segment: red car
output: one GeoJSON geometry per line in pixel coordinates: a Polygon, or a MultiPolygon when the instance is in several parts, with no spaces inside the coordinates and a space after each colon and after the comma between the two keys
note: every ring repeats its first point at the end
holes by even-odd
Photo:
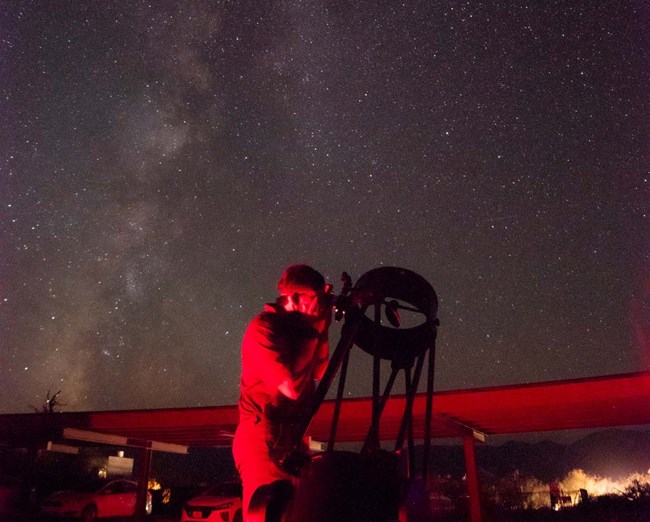
{"type": "MultiPolygon", "coordinates": [[[[79,518],[84,522],[91,522],[99,518],[118,517],[129,517],[135,514],[137,490],[137,483],[133,481],[120,479],[107,482],[101,481],[84,483],[76,489],[56,492],[41,503],[41,515],[45,518],[79,518]]],[[[152,499],[151,494],[147,492],[146,510],[147,514],[151,514],[152,508],[152,499]]]]}

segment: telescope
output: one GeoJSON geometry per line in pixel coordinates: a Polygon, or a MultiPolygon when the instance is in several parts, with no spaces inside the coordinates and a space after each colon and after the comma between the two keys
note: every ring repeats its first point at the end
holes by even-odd
{"type": "Polygon", "coordinates": [[[279,481],[259,488],[253,495],[249,509],[249,520],[263,522],[407,522],[420,520],[426,510],[424,488],[427,479],[431,440],[431,427],[436,336],[439,323],[437,316],[438,300],[434,289],[423,277],[407,269],[396,267],[380,267],[365,273],[353,285],[350,276],[344,272],[341,278],[343,285],[339,296],[327,292],[323,306],[333,308],[335,320],[343,322],[340,339],[331,357],[324,375],[317,388],[308,414],[297,430],[294,451],[288,451],[278,464],[301,478],[295,489],[289,481],[279,481]],[[335,450],[336,437],[351,351],[355,345],[372,358],[372,412],[366,437],[360,452],[335,450]],[[310,458],[300,455],[300,444],[338,373],[339,377],[326,451],[310,458]],[[381,449],[379,433],[382,413],[400,373],[404,373],[405,405],[393,450],[381,449]],[[426,373],[426,408],[421,469],[417,478],[413,433],[412,408],[423,371],[426,373]],[[391,371],[382,392],[381,385],[381,361],[390,361],[391,371]]]}

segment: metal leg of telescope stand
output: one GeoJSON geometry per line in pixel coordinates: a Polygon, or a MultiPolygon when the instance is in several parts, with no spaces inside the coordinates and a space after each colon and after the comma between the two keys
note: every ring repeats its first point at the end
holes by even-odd
{"type": "Polygon", "coordinates": [[[340,373],[337,394],[335,403],[327,449],[329,451],[333,451],[335,442],[338,423],[343,396],[349,361],[350,350],[348,349],[344,355],[340,373]]]}
{"type": "MultiPolygon", "coordinates": [[[[385,388],[384,393],[378,405],[378,409],[377,413],[379,419],[380,418],[391,392],[397,376],[399,371],[399,368],[393,368],[390,375],[385,388]]],[[[361,453],[365,453],[372,449],[373,426],[371,426],[361,451],[361,453]]]]}
{"type": "MultiPolygon", "coordinates": [[[[304,427],[305,432],[321,405],[336,375],[344,360],[346,360],[352,347],[355,336],[359,327],[360,318],[364,311],[353,309],[348,312],[341,332],[341,336],[324,374],[315,392],[310,415],[304,427]]],[[[337,403],[335,407],[340,410],[340,400],[337,399],[337,403]]],[[[338,422],[338,412],[336,419],[338,422]]]]}
{"type": "Polygon", "coordinates": [[[403,447],[408,425],[412,416],[412,408],[417,390],[417,386],[421,375],[425,354],[423,354],[418,357],[416,365],[415,372],[410,388],[406,392],[406,401],[404,414],[396,443],[395,450],[399,452],[403,447]]]}
{"type": "Polygon", "coordinates": [[[434,325],[434,335],[432,345],[428,351],[428,358],[427,386],[426,403],[425,420],[424,441],[422,471],[422,478],[426,483],[428,476],[428,469],[432,436],[431,431],[431,427],[433,407],[434,377],[435,364],[436,342],[437,329],[434,325]]]}

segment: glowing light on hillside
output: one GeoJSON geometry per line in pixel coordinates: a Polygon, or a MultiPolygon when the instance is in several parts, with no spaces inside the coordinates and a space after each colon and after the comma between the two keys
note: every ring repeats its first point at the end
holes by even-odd
{"type": "Polygon", "coordinates": [[[633,485],[638,484],[646,486],[650,486],[650,473],[643,474],[635,473],[622,480],[615,480],[608,478],[595,475],[590,475],[582,470],[577,469],[571,471],[560,483],[560,488],[565,491],[571,493],[578,492],[582,489],[586,490],[591,498],[606,495],[621,495],[626,493],[633,485]]]}

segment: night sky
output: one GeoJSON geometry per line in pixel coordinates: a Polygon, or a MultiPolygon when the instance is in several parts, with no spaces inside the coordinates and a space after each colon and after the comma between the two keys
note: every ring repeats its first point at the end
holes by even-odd
{"type": "MultiPolygon", "coordinates": [[[[649,288],[650,9],[645,2],[537,1],[456,2],[320,1],[4,1],[0,8],[0,413],[29,412],[59,389],[63,411],[173,407],[234,404],[238,396],[240,341],[247,322],[276,295],[276,282],[286,265],[305,261],[323,272],[338,292],[342,270],[354,278],[378,266],[400,266],[417,272],[431,283],[440,299],[436,390],[567,379],[650,369],[647,331],[649,288]]],[[[371,361],[359,352],[347,383],[350,395],[370,395],[371,361]]],[[[331,336],[336,343],[341,325],[333,325],[331,336]]]]}

